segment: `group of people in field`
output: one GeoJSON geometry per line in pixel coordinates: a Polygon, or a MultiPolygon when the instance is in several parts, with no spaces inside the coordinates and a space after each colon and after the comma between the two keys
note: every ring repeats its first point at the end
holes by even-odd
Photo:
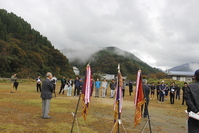
{"type": "MultiPolygon", "coordinates": [[[[161,82],[156,85],[153,83],[151,85],[147,84],[147,80],[144,80],[143,85],[144,94],[147,101],[145,105],[149,106],[148,105],[149,99],[149,95],[151,99],[155,99],[155,94],[159,103],[163,103],[167,98],[169,94],[170,98],[170,104],[174,104],[174,99],[176,99],[180,100],[180,91],[182,90],[183,91],[182,96],[182,105],[184,105],[184,101],[186,101],[188,114],[189,115],[188,122],[188,132],[191,133],[195,133],[199,132],[199,118],[190,115],[190,111],[197,115],[199,115],[199,69],[195,71],[194,75],[195,83],[189,84],[188,86],[186,82],[185,81],[184,85],[181,90],[180,86],[175,84],[175,82],[173,82],[169,85],[164,83],[164,81],[161,82]]],[[[36,89],[41,92],[42,104],[42,118],[47,119],[51,119],[52,117],[48,115],[49,111],[50,103],[50,101],[52,97],[52,93],[55,92],[56,85],[57,79],[56,77],[52,75],[49,71],[46,75],[46,79],[42,81],[39,75],[36,80],[36,89]]],[[[73,81],[70,77],[67,81],[64,76],[61,80],[61,85],[60,89],[59,94],[63,94],[67,89],[67,96],[72,96],[72,88],[74,84],[74,96],[76,96],[80,95],[83,84],[83,80],[78,77],[73,81]]],[[[105,78],[101,82],[98,78],[96,81],[92,80],[92,93],[94,88],[95,88],[95,97],[100,97],[100,89],[101,91],[101,98],[105,98],[107,94],[108,83],[105,78]]],[[[16,73],[11,76],[11,93],[13,93],[14,88],[17,90],[18,83],[16,73]]],[[[111,88],[110,98],[113,98],[115,94],[116,84],[115,80],[113,79],[110,83],[110,90],[111,88]]],[[[130,96],[133,91],[133,86],[132,82],[129,82],[129,94],[130,96]]],[[[126,83],[124,79],[123,80],[123,84],[122,88],[123,98],[124,96],[126,83]]],[[[145,117],[148,115],[146,110],[145,112],[145,117]]]]}
{"type": "MultiPolygon", "coordinates": [[[[110,98],[114,98],[116,87],[116,83],[115,79],[113,79],[109,82],[104,78],[101,82],[98,77],[95,82],[94,78],[93,80],[92,78],[91,96],[93,95],[97,98],[101,97],[103,98],[107,97],[108,86],[109,88],[110,86],[110,98]]],[[[62,77],[59,92],[58,94],[63,94],[66,92],[67,92],[66,95],[69,96],[79,96],[81,93],[83,85],[83,79],[76,76],[75,80],[72,80],[72,78],[69,78],[67,81],[65,77],[62,77]]],[[[122,95],[124,98],[125,94],[125,89],[128,84],[129,90],[129,94],[131,97],[133,90],[133,85],[132,81],[130,81],[127,83],[126,84],[125,79],[123,79],[122,91],[122,95]]],[[[41,86],[42,80],[39,75],[36,79],[36,90],[37,92],[41,92],[41,86]]],[[[54,75],[51,80],[53,84],[54,90],[55,93],[57,79],[54,75]]]]}
{"type": "Polygon", "coordinates": [[[173,82],[169,85],[164,83],[166,82],[162,81],[161,84],[159,81],[156,86],[154,83],[154,81],[150,86],[149,84],[150,90],[150,99],[157,99],[158,101],[158,103],[164,103],[164,101],[168,100],[168,95],[170,98],[170,104],[174,104],[175,99],[180,100],[181,96],[180,97],[181,91],[182,89],[182,105],[184,105],[185,98],[184,95],[185,90],[188,84],[185,82],[184,81],[184,86],[181,88],[179,84],[175,84],[175,82],[173,82]]]}

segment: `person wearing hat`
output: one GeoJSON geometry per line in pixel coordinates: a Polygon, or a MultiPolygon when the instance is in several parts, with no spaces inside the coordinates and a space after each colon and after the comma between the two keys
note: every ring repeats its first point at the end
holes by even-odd
{"type": "Polygon", "coordinates": [[[187,87],[187,82],[184,82],[184,86],[182,88],[183,93],[182,94],[182,105],[184,105],[185,97],[185,91],[187,87]]]}
{"type": "Polygon", "coordinates": [[[42,118],[47,119],[53,118],[48,115],[50,107],[50,101],[52,97],[53,89],[54,91],[53,84],[51,81],[52,77],[52,73],[48,72],[46,75],[46,78],[43,82],[41,91],[42,105],[42,118]]]}
{"type": "MultiPolygon", "coordinates": [[[[197,71],[196,69],[194,76],[195,82],[191,84],[189,84],[185,90],[185,98],[187,106],[187,111],[189,112],[191,111],[199,115],[199,68],[197,71]]],[[[199,120],[197,120],[191,117],[189,117],[188,120],[188,133],[199,133],[199,120]]]]}

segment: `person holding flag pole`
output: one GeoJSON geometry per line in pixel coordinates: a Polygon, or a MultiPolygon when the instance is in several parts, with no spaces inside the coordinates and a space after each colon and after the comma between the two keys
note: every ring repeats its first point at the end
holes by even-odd
{"type": "Polygon", "coordinates": [[[145,119],[147,116],[148,118],[147,122],[144,127],[142,131],[143,131],[146,125],[148,123],[149,124],[150,132],[150,133],[152,132],[151,129],[150,119],[148,109],[149,95],[150,89],[147,85],[147,81],[146,79],[142,80],[141,71],[142,70],[138,70],[137,78],[136,83],[136,90],[135,99],[134,103],[136,108],[135,109],[134,123],[134,127],[135,127],[140,123],[142,115],[142,110],[144,105],[144,115],[145,119]],[[144,84],[144,85],[142,84],[143,82],[144,84]]]}

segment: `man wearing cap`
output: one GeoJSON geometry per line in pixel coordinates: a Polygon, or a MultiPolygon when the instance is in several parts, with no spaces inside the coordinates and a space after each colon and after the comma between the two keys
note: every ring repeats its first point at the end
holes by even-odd
{"type": "Polygon", "coordinates": [[[50,101],[52,97],[52,93],[54,89],[53,87],[53,83],[51,82],[52,76],[52,75],[49,71],[46,75],[46,78],[43,82],[41,91],[42,105],[42,118],[47,119],[53,118],[49,116],[48,116],[50,105],[50,101]]]}
{"type": "MultiPolygon", "coordinates": [[[[185,98],[187,106],[188,106],[187,111],[189,112],[191,111],[199,115],[199,69],[197,70],[196,70],[194,75],[195,83],[193,83],[187,86],[187,88],[185,90],[185,98]]],[[[197,120],[193,118],[189,117],[188,120],[188,133],[199,133],[199,120],[197,120]]]]}

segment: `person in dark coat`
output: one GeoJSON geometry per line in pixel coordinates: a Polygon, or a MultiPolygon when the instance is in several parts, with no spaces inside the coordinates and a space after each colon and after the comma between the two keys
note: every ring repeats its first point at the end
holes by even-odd
{"type": "Polygon", "coordinates": [[[164,81],[162,81],[162,83],[159,87],[159,91],[160,89],[159,94],[159,103],[162,102],[160,103],[164,103],[164,98],[166,86],[164,83],[164,81]]]}
{"type": "Polygon", "coordinates": [[[39,92],[37,91],[41,92],[41,84],[42,80],[39,75],[36,79],[36,91],[39,92]]]}
{"type": "Polygon", "coordinates": [[[182,88],[182,93],[183,91],[182,96],[182,105],[184,105],[185,97],[185,91],[187,87],[187,82],[184,82],[184,86],[182,88]]]}
{"type": "Polygon", "coordinates": [[[147,84],[147,80],[145,79],[143,79],[142,83],[143,81],[143,89],[144,97],[146,101],[145,105],[144,106],[144,114],[143,115],[145,119],[148,115],[148,111],[149,99],[150,89],[148,85],[147,84]]]}
{"type": "Polygon", "coordinates": [[[173,81],[170,87],[170,104],[174,104],[174,100],[176,89],[175,81],[174,83],[173,81]]]}
{"type": "Polygon", "coordinates": [[[61,94],[61,91],[63,95],[64,93],[64,88],[66,84],[66,80],[65,77],[62,77],[61,82],[60,90],[58,94],[61,94]]]}
{"type": "MultiPolygon", "coordinates": [[[[187,111],[189,112],[191,111],[199,115],[199,69],[197,70],[196,70],[194,75],[195,83],[193,83],[187,86],[186,90],[185,91],[185,96],[187,107],[187,111]]],[[[199,120],[197,120],[193,118],[189,117],[188,120],[188,133],[199,133],[199,120]]]]}
{"type": "Polygon", "coordinates": [[[181,89],[179,85],[179,83],[176,87],[176,99],[180,100],[180,89],[181,89]]]}
{"type": "Polygon", "coordinates": [[[53,84],[51,80],[52,79],[52,75],[49,71],[46,75],[47,78],[43,81],[41,92],[42,104],[42,118],[47,119],[53,118],[48,115],[50,107],[50,101],[52,97],[52,94],[54,89],[53,84]]]}
{"type": "Polygon", "coordinates": [[[129,94],[131,97],[131,93],[133,92],[133,84],[131,80],[129,83],[129,94]]]}
{"type": "Polygon", "coordinates": [[[81,77],[79,81],[80,81],[80,87],[79,90],[80,88],[80,93],[82,93],[83,81],[83,79],[81,77]]]}
{"type": "Polygon", "coordinates": [[[74,96],[78,96],[80,92],[80,84],[79,77],[77,76],[74,82],[74,87],[75,85],[74,90],[74,96]]]}
{"type": "Polygon", "coordinates": [[[156,87],[153,81],[151,87],[150,85],[151,93],[151,99],[154,99],[155,91],[156,87]]]}
{"type": "Polygon", "coordinates": [[[157,100],[159,100],[159,95],[160,89],[159,91],[160,86],[160,82],[159,81],[157,87],[156,85],[156,90],[157,100]]]}
{"type": "Polygon", "coordinates": [[[111,93],[110,94],[110,98],[114,98],[115,92],[116,84],[114,79],[113,78],[110,84],[111,93]]]}

